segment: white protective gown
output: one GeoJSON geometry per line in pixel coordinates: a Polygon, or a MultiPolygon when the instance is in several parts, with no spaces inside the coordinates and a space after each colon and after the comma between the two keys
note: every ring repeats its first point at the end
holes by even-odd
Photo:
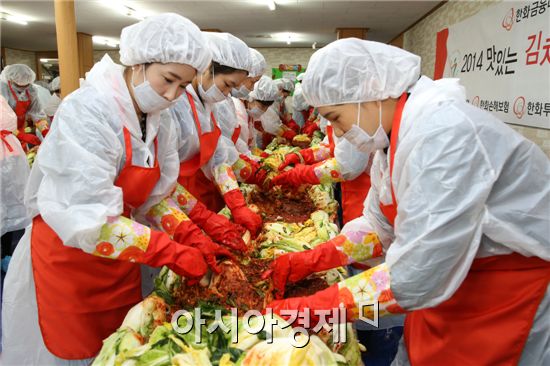
{"type": "Polygon", "coordinates": [[[292,98],[292,104],[293,108],[292,115],[292,119],[302,128],[305,124],[305,120],[302,111],[305,111],[309,109],[309,106],[305,100],[302,91],[301,83],[297,83],[295,87],[294,94],[292,98]]]}
{"type": "Polygon", "coordinates": [[[47,105],[52,94],[49,89],[37,84],[33,84],[35,89],[36,89],[39,101],[43,108],[47,105]]]}
{"type": "Polygon", "coordinates": [[[48,117],[54,116],[61,102],[61,100],[57,94],[53,93],[48,99],[44,106],[44,111],[48,117]]]}
{"type": "MultiPolygon", "coordinates": [[[[465,278],[474,259],[517,252],[525,256],[536,256],[548,261],[550,254],[550,161],[539,148],[490,114],[466,103],[464,91],[456,79],[444,79],[435,82],[423,76],[410,90],[411,94],[404,108],[392,180],[398,204],[398,213],[395,224],[398,230],[394,231],[380,210],[379,203],[391,204],[391,196],[388,157],[382,150],[376,152],[371,171],[372,186],[365,202],[364,216],[352,221],[348,225],[360,224],[363,230],[376,231],[385,249],[386,261],[390,269],[393,294],[401,306],[410,310],[436,306],[451,297],[465,278]]],[[[539,307],[519,365],[550,364],[550,287],[539,307]]],[[[394,365],[408,365],[406,352],[402,345],[394,365]]]]}
{"type": "MultiPolygon", "coordinates": [[[[11,134],[4,137],[5,143],[0,138],[0,236],[12,231],[24,229],[30,222],[24,203],[24,192],[30,170],[26,155],[19,141],[15,135],[11,134]],[[8,143],[12,151],[7,146],[8,143]]],[[[1,109],[2,113],[0,117],[0,130],[15,131],[17,127],[17,118],[14,112],[9,106],[4,98],[0,96],[1,109]]]]}
{"type": "MultiPolygon", "coordinates": [[[[138,217],[169,194],[176,182],[179,166],[174,125],[167,111],[148,114],[146,140],[142,141],[142,135],[132,102],[122,74],[124,68],[117,65],[106,55],[89,73],[85,86],[66,97],[60,106],[54,123],[38,154],[31,173],[25,196],[27,206],[32,217],[40,214],[66,244],[93,253],[95,243],[108,216],[120,216],[123,210],[122,190],[114,185],[114,181],[123,167],[125,160],[125,149],[122,125],[131,132],[133,164],[148,167],[154,164],[154,138],[158,135],[158,158],[161,169],[161,177],[148,200],[137,212],[138,217]]],[[[87,365],[91,360],[68,361],[57,358],[45,348],[38,323],[37,309],[30,250],[31,223],[16,249],[6,278],[2,312],[3,335],[2,344],[2,365],[87,365]],[[24,358],[16,358],[13,353],[24,354],[24,358]]]]}
{"type": "MultiPolygon", "coordinates": [[[[247,146],[249,151],[253,148],[260,146],[257,142],[258,138],[261,142],[261,132],[255,129],[254,125],[254,121],[249,117],[246,107],[243,101],[237,98],[233,98],[234,103],[238,120],[241,126],[241,131],[240,138],[247,146]]],[[[248,155],[248,152],[244,153],[248,155]]]]}
{"type": "Polygon", "coordinates": [[[233,104],[235,107],[235,112],[237,116],[237,120],[241,127],[241,133],[239,136],[239,140],[236,145],[237,149],[240,152],[244,154],[252,154],[249,149],[254,146],[249,146],[248,142],[254,140],[253,132],[254,130],[254,124],[248,117],[248,113],[244,104],[243,101],[237,98],[233,98],[233,104]]]}
{"type": "MultiPolygon", "coordinates": [[[[238,152],[244,154],[251,155],[251,153],[246,140],[243,140],[243,135],[248,133],[248,119],[245,124],[242,121],[242,117],[237,115],[236,103],[243,104],[237,98],[229,97],[227,99],[213,105],[213,112],[221,130],[223,136],[232,141],[232,137],[236,127],[241,126],[241,130],[238,138],[234,145],[238,152]],[[237,99],[237,103],[233,101],[237,99]]],[[[245,108],[245,115],[247,113],[245,108]]]]}
{"type": "MultiPolygon", "coordinates": [[[[180,161],[184,162],[192,158],[200,151],[200,145],[199,138],[190,104],[185,92],[170,109],[176,128],[178,152],[180,161]]],[[[212,180],[214,175],[215,168],[222,164],[233,165],[237,160],[239,155],[231,139],[226,137],[222,134],[220,137],[214,154],[207,164],[201,168],[206,177],[212,180]]],[[[193,98],[201,127],[203,133],[213,131],[213,126],[211,119],[212,106],[207,103],[203,104],[191,84],[189,84],[186,89],[193,98]]]]}
{"type": "Polygon", "coordinates": [[[264,131],[270,134],[277,136],[281,135],[281,131],[284,129],[284,125],[281,120],[278,113],[273,104],[273,105],[268,108],[266,112],[261,115],[260,119],[262,127],[264,131]]]}

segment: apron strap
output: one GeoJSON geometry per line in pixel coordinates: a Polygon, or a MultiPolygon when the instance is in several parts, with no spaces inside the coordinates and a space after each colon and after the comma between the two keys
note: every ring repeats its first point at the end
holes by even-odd
{"type": "Polygon", "coordinates": [[[0,138],[2,141],[6,146],[9,152],[13,152],[13,148],[12,147],[7,140],[6,137],[7,136],[12,134],[12,132],[7,130],[0,130],[0,138]]]}
{"type": "Polygon", "coordinates": [[[190,93],[186,91],[186,94],[191,107],[194,118],[195,125],[197,129],[199,137],[202,135],[202,130],[201,128],[199,119],[194,100],[190,93]]]}
{"type": "Polygon", "coordinates": [[[158,155],[158,135],[157,135],[154,140],[155,156],[154,166],[155,168],[159,166],[158,155]]]}
{"type": "Polygon", "coordinates": [[[231,141],[232,140],[234,144],[236,144],[239,138],[241,131],[241,127],[240,125],[236,128],[235,128],[231,137],[231,141]]]}
{"type": "Polygon", "coordinates": [[[217,123],[217,121],[212,111],[211,114],[211,118],[213,125],[213,131],[219,131],[221,132],[219,127],[217,123]]]}
{"type": "Polygon", "coordinates": [[[402,115],[403,110],[408,97],[408,93],[404,92],[398,101],[394,116],[392,127],[390,142],[390,184],[393,204],[397,208],[397,202],[394,191],[392,179],[393,175],[394,160],[397,147],[399,134],[402,115]]]}
{"type": "MultiPolygon", "coordinates": [[[[124,138],[125,144],[126,159],[125,161],[124,168],[131,166],[132,166],[132,160],[133,154],[132,150],[131,135],[129,131],[126,127],[123,127],[124,138]]],[[[154,145],[155,151],[154,149],[155,158],[153,167],[157,168],[159,164],[158,159],[158,135],[154,140],[154,145]]]]}
{"type": "Polygon", "coordinates": [[[125,146],[126,159],[125,161],[124,168],[128,167],[132,165],[132,158],[133,154],[132,150],[131,137],[129,130],[125,127],[123,127],[125,146]]]}
{"type": "Polygon", "coordinates": [[[334,156],[335,144],[332,125],[327,125],[327,129],[326,130],[327,132],[329,145],[331,156],[334,156]]]}
{"type": "MultiPolygon", "coordinates": [[[[196,109],[196,105],[192,96],[189,92],[186,91],[186,94],[191,107],[194,118],[195,125],[197,129],[199,136],[203,135],[202,134],[202,131],[198,114],[196,109]]],[[[218,131],[219,129],[217,122],[214,116],[213,112],[211,112],[210,117],[211,115],[211,120],[213,124],[213,131],[218,131]]]]}

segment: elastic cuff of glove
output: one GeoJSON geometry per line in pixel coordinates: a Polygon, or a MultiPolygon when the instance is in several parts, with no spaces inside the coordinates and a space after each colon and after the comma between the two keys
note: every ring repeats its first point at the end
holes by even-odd
{"type": "Polygon", "coordinates": [[[348,256],[339,249],[338,247],[343,245],[346,239],[343,235],[337,235],[336,237],[330,240],[325,243],[318,246],[319,247],[325,247],[325,251],[326,255],[335,259],[338,258],[338,266],[344,266],[348,264],[348,256]]]}
{"type": "Polygon", "coordinates": [[[207,208],[204,204],[198,201],[197,202],[193,208],[189,213],[189,218],[196,224],[200,226],[204,225],[207,221],[214,213],[207,208]]]}
{"type": "Polygon", "coordinates": [[[305,164],[310,164],[314,163],[314,159],[312,150],[309,148],[301,151],[297,154],[301,157],[301,162],[302,164],[307,163],[305,164]]]}
{"type": "Polygon", "coordinates": [[[226,193],[223,197],[229,209],[232,210],[242,207],[246,207],[246,202],[242,193],[239,189],[235,189],[226,193]]]}
{"type": "Polygon", "coordinates": [[[175,233],[174,231],[173,240],[183,245],[193,246],[193,241],[190,239],[193,239],[195,235],[202,235],[201,230],[190,220],[183,220],[177,227],[175,233]]]}

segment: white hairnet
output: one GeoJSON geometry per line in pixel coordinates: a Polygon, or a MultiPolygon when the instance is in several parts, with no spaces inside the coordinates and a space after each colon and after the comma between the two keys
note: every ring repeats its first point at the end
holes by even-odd
{"type": "Polygon", "coordinates": [[[7,65],[2,72],[2,79],[6,81],[12,81],[21,86],[30,84],[34,82],[36,77],[35,73],[29,66],[22,64],[13,64],[11,65],[7,65]]]}
{"type": "Polygon", "coordinates": [[[305,97],[309,104],[316,107],[328,105],[374,101],[390,98],[397,98],[417,81],[420,75],[420,57],[399,48],[381,43],[353,38],[348,38],[333,42],[314,53],[310,59],[302,84],[305,97]]]}
{"type": "Polygon", "coordinates": [[[292,100],[293,102],[293,107],[295,110],[302,111],[306,110],[310,107],[309,106],[304,97],[302,89],[300,86],[296,87],[292,100]]]}
{"type": "Polygon", "coordinates": [[[34,80],[34,85],[38,85],[47,89],[49,89],[49,87],[50,83],[44,80],[36,80],[35,82],[34,80]]]}
{"type": "Polygon", "coordinates": [[[296,79],[301,82],[302,81],[305,74],[304,73],[300,73],[302,74],[297,75],[296,79]]]}
{"type": "Polygon", "coordinates": [[[274,85],[276,86],[278,90],[281,90],[282,89],[283,81],[282,79],[276,79],[274,80],[273,81],[274,85]]]}
{"type": "Polygon", "coordinates": [[[207,32],[203,32],[209,42],[211,53],[212,51],[212,60],[222,65],[231,67],[236,69],[249,71],[252,63],[249,48],[243,41],[229,33],[207,32]]]}
{"type": "Polygon", "coordinates": [[[258,82],[256,82],[254,86],[254,90],[249,94],[249,97],[256,100],[265,101],[273,101],[276,99],[278,90],[273,80],[268,77],[263,75],[258,82]]]}
{"type": "Polygon", "coordinates": [[[281,78],[281,88],[285,91],[289,91],[287,92],[291,93],[295,90],[294,89],[295,86],[293,81],[289,79],[285,78],[281,78]]]}
{"type": "Polygon", "coordinates": [[[0,95],[0,130],[15,131],[17,128],[17,117],[15,113],[6,100],[0,95]]]}
{"type": "Polygon", "coordinates": [[[206,38],[195,24],[189,20],[177,14],[171,13],[166,13],[149,17],[142,21],[124,28],[121,33],[120,48],[120,60],[122,64],[129,66],[154,62],[187,64],[204,73],[211,61],[211,52],[206,38]]]}
{"type": "Polygon", "coordinates": [[[250,51],[251,61],[251,66],[249,70],[249,76],[251,77],[255,77],[263,75],[267,67],[267,65],[264,56],[258,51],[256,49],[250,48],[249,51],[250,51]]]}
{"type": "Polygon", "coordinates": [[[58,75],[57,77],[53,79],[49,86],[49,88],[52,92],[60,89],[60,78],[58,75]]]}

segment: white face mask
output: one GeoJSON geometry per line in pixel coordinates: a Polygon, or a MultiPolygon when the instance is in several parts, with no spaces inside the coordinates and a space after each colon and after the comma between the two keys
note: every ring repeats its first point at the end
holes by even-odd
{"type": "Polygon", "coordinates": [[[233,88],[231,92],[231,95],[236,98],[244,99],[245,98],[249,95],[250,91],[243,85],[241,85],[239,89],[233,88]]]}
{"type": "Polygon", "coordinates": [[[206,92],[202,85],[203,81],[202,78],[203,78],[201,73],[201,80],[198,87],[200,96],[204,103],[208,103],[212,104],[223,101],[227,98],[215,83],[214,74],[212,70],[212,84],[206,92]]]}
{"type": "Polygon", "coordinates": [[[337,160],[341,168],[341,172],[346,179],[348,175],[357,176],[364,172],[368,164],[369,154],[360,151],[346,139],[340,138],[335,138],[336,145],[334,153],[337,160]]]}
{"type": "Polygon", "coordinates": [[[254,107],[254,108],[247,110],[248,115],[253,119],[256,120],[260,119],[261,115],[265,112],[258,107],[254,107]]]}
{"type": "Polygon", "coordinates": [[[140,84],[135,86],[133,81],[134,77],[133,72],[134,69],[132,67],[132,73],[131,84],[133,88],[134,92],[134,98],[140,109],[144,113],[149,113],[159,111],[167,108],[171,106],[174,102],[168,100],[156,92],[152,87],[146,78],[145,70],[145,66],[142,66],[143,72],[144,81],[140,84]]]}
{"type": "Polygon", "coordinates": [[[389,146],[389,140],[387,135],[382,126],[382,106],[379,102],[379,125],[373,136],[370,136],[369,134],[359,127],[361,105],[358,103],[357,123],[342,136],[352,144],[360,151],[364,153],[369,154],[377,150],[383,149],[389,146]]]}
{"type": "Polygon", "coordinates": [[[20,94],[24,92],[29,88],[29,86],[23,87],[18,86],[14,83],[12,82],[10,83],[14,91],[18,94],[20,94]]]}

